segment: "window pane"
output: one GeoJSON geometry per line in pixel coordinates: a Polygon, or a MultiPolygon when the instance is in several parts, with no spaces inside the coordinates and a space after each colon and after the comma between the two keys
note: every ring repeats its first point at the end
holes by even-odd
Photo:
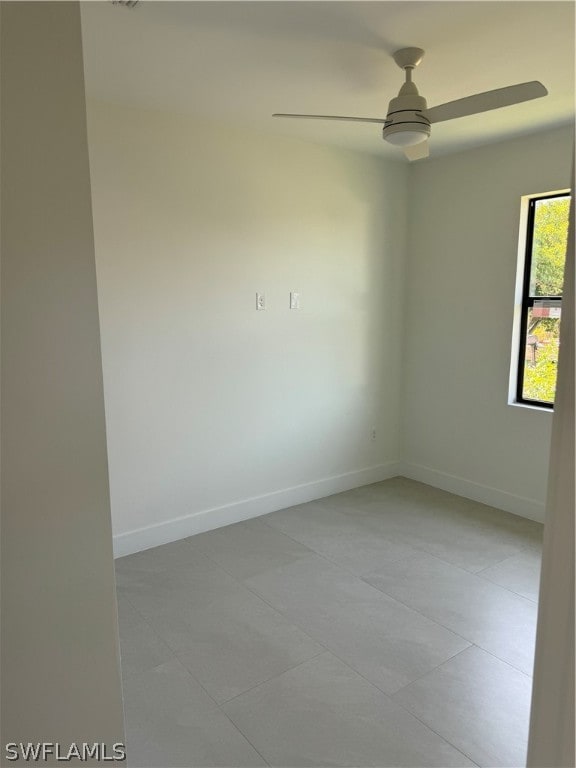
{"type": "Polygon", "coordinates": [[[535,307],[528,310],[522,398],[530,400],[535,400],[553,404],[556,384],[559,343],[560,319],[561,311],[560,307],[535,307]]]}
{"type": "Polygon", "coordinates": [[[570,196],[558,197],[538,200],[535,204],[534,227],[530,281],[530,296],[555,296],[562,295],[563,277],[567,240],[570,196]]]}

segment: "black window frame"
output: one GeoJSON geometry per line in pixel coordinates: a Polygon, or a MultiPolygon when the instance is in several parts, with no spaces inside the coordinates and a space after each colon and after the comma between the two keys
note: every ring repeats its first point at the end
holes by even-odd
{"type": "Polygon", "coordinates": [[[528,212],[526,228],[526,238],[520,319],[520,332],[516,384],[516,403],[528,405],[553,411],[554,403],[526,398],[523,396],[527,333],[528,325],[528,312],[533,307],[535,302],[548,301],[562,302],[562,296],[530,296],[530,281],[532,266],[534,231],[536,204],[542,200],[564,198],[571,198],[571,191],[550,193],[531,197],[528,202],[528,212]]]}

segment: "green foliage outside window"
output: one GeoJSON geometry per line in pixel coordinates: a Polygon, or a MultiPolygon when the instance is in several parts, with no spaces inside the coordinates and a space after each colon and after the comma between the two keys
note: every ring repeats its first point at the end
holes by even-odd
{"type": "Polygon", "coordinates": [[[536,362],[532,364],[528,355],[525,367],[523,392],[527,399],[550,403],[554,403],[556,384],[559,347],[558,339],[559,325],[557,320],[554,334],[534,333],[539,339],[538,347],[536,351],[536,362]]]}
{"type": "Polygon", "coordinates": [[[531,296],[558,296],[562,295],[568,227],[568,219],[570,200],[569,196],[538,201],[535,212],[533,246],[531,285],[531,296]]]}
{"type": "MultiPolygon", "coordinates": [[[[563,197],[538,200],[535,208],[530,291],[531,296],[561,297],[563,289],[564,268],[567,240],[570,197],[563,197]]],[[[523,386],[523,397],[529,400],[553,403],[555,394],[559,348],[560,318],[535,317],[530,311],[527,320],[527,337],[535,343],[527,344],[523,386]]]]}

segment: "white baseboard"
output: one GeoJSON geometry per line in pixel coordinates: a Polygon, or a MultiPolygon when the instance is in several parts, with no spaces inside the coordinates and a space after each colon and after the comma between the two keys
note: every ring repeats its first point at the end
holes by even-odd
{"type": "Polygon", "coordinates": [[[508,512],[539,522],[544,522],[545,504],[421,465],[404,462],[389,462],[389,463],[319,480],[195,513],[114,536],[114,556],[120,557],[224,526],[363,486],[400,475],[508,512]]]}
{"type": "Polygon", "coordinates": [[[367,468],[319,480],[195,513],[114,536],[114,556],[119,557],[168,543],[200,533],[331,495],[365,485],[392,478],[399,474],[399,465],[396,461],[385,464],[367,468]]]}
{"type": "Polygon", "coordinates": [[[545,507],[544,503],[516,495],[469,480],[420,465],[400,461],[398,474],[403,476],[493,507],[539,522],[544,522],[545,516],[545,507]]]}

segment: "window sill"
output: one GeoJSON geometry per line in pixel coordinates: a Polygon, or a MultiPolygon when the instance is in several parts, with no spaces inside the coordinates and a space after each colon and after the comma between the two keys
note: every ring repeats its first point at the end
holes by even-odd
{"type": "Polygon", "coordinates": [[[552,415],[554,412],[554,408],[549,408],[542,406],[528,404],[515,401],[509,401],[507,405],[513,406],[519,408],[526,409],[543,413],[547,413],[552,415]]]}

